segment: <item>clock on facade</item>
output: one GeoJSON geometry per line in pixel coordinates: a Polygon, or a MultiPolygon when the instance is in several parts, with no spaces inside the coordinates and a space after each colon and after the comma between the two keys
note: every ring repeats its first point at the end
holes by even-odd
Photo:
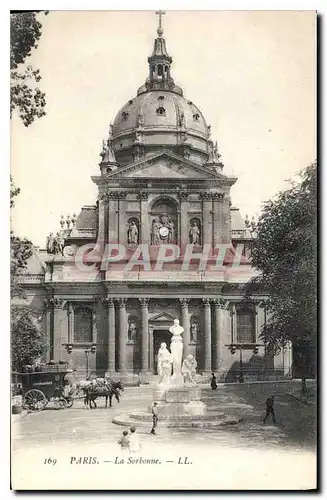
{"type": "Polygon", "coordinates": [[[166,238],[167,238],[169,233],[169,229],[166,227],[161,227],[159,230],[160,236],[165,239],[166,238]]]}

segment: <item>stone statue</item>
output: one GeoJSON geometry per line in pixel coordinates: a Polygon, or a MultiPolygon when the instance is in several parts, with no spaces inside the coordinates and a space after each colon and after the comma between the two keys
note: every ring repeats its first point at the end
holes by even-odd
{"type": "Polygon", "coordinates": [[[191,342],[197,342],[198,326],[197,322],[195,321],[193,321],[191,325],[191,342]]]}
{"type": "Polygon", "coordinates": [[[168,243],[173,243],[174,239],[174,225],[170,217],[169,218],[167,224],[167,226],[169,230],[168,239],[168,243]]]}
{"type": "Polygon", "coordinates": [[[52,231],[47,238],[46,241],[46,249],[48,254],[53,254],[54,252],[54,237],[52,231]]]}
{"type": "Polygon", "coordinates": [[[131,322],[128,329],[128,341],[133,342],[136,340],[137,328],[135,323],[133,322],[131,322]]]}
{"type": "Polygon", "coordinates": [[[169,331],[172,335],[170,348],[173,359],[173,376],[172,378],[174,383],[179,384],[183,383],[181,372],[182,357],[183,349],[183,341],[181,336],[185,329],[179,324],[179,320],[175,319],[172,327],[170,327],[169,331]]]}
{"type": "Polygon", "coordinates": [[[159,229],[160,225],[158,218],[152,220],[152,244],[154,245],[158,245],[160,241],[159,229]]]}
{"type": "Polygon", "coordinates": [[[64,243],[62,238],[59,232],[58,231],[54,237],[52,231],[47,238],[46,243],[46,249],[48,254],[52,254],[54,255],[59,253],[63,255],[64,247],[64,243]]]}
{"type": "Polygon", "coordinates": [[[64,242],[60,234],[60,232],[57,232],[55,238],[55,242],[56,252],[54,253],[59,253],[62,255],[63,255],[64,247],[64,242]]]}
{"type": "Polygon", "coordinates": [[[193,223],[193,227],[192,225],[189,232],[190,240],[190,241],[192,244],[196,244],[199,245],[200,243],[200,230],[195,220],[193,223]]]}
{"type": "Polygon", "coordinates": [[[168,384],[171,375],[172,365],[173,359],[171,354],[168,350],[166,344],[167,343],[162,342],[158,352],[158,363],[157,367],[159,378],[160,376],[159,384],[168,384]]]}
{"type": "Polygon", "coordinates": [[[182,368],[182,374],[184,378],[184,383],[187,385],[196,385],[195,377],[196,373],[197,363],[194,357],[190,353],[186,358],[183,363],[182,368]]]}
{"type": "Polygon", "coordinates": [[[128,243],[131,244],[137,244],[138,242],[138,229],[134,221],[130,223],[128,230],[128,243]]]}

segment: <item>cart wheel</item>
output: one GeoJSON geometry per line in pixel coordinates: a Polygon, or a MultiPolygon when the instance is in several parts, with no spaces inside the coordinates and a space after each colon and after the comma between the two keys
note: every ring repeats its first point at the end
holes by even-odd
{"type": "Polygon", "coordinates": [[[43,392],[37,389],[33,389],[28,391],[25,395],[24,401],[24,405],[28,407],[28,409],[29,409],[36,412],[36,411],[40,411],[44,409],[48,402],[47,398],[46,397],[43,392]]]}
{"type": "Polygon", "coordinates": [[[56,406],[56,410],[57,408],[58,410],[67,408],[67,402],[65,398],[61,397],[62,398],[58,398],[55,402],[56,406]]]}
{"type": "Polygon", "coordinates": [[[74,400],[72,397],[68,397],[67,399],[66,397],[67,407],[67,408],[71,408],[73,406],[74,400]]]}

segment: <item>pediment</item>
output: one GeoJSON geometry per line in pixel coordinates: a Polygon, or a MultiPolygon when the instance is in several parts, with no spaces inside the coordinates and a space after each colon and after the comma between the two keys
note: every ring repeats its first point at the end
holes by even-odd
{"type": "Polygon", "coordinates": [[[163,313],[158,314],[148,319],[150,323],[157,322],[169,322],[173,325],[173,321],[177,318],[176,317],[167,312],[163,312],[163,313]]]}
{"type": "Polygon", "coordinates": [[[169,151],[165,150],[151,157],[147,157],[119,169],[110,175],[111,178],[119,177],[120,178],[130,178],[177,179],[215,179],[223,177],[206,167],[199,165],[169,151]]]}

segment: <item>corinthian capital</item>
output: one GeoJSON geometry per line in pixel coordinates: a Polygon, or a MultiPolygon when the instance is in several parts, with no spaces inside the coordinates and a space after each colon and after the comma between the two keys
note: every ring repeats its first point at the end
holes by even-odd
{"type": "Polygon", "coordinates": [[[189,299],[185,298],[180,298],[179,301],[182,307],[188,307],[189,301],[189,299]]]}
{"type": "Polygon", "coordinates": [[[149,299],[147,298],[139,298],[139,300],[141,307],[145,307],[144,308],[148,307],[149,301],[149,299]]]}
{"type": "Polygon", "coordinates": [[[126,307],[127,299],[125,298],[119,298],[118,301],[119,308],[124,308],[126,307]]]}
{"type": "Polygon", "coordinates": [[[212,301],[212,299],[207,298],[203,298],[202,301],[204,306],[206,307],[210,306],[210,305],[212,301]]]}
{"type": "Polygon", "coordinates": [[[219,299],[214,299],[213,302],[215,305],[217,307],[221,309],[227,309],[228,305],[229,305],[229,301],[225,299],[221,298],[217,298],[219,299]]]}

